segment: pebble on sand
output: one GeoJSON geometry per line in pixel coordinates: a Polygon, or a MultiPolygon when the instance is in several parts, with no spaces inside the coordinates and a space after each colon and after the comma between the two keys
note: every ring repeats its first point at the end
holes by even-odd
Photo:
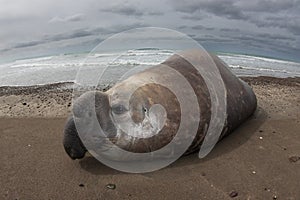
{"type": "Polygon", "coordinates": [[[290,158],[289,156],[289,161],[294,163],[300,160],[300,156],[291,156],[290,158]]]}
{"type": "Polygon", "coordinates": [[[116,185],[114,184],[107,184],[106,187],[107,189],[111,189],[112,190],[116,189],[116,185]]]}
{"type": "Polygon", "coordinates": [[[238,196],[238,192],[234,191],[233,191],[228,195],[232,198],[237,197],[238,196]]]}

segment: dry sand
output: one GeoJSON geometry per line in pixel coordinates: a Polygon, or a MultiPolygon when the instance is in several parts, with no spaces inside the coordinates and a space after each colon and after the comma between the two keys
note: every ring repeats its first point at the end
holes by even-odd
{"type": "Polygon", "coordinates": [[[41,87],[20,88],[4,87],[0,88],[0,150],[1,154],[0,163],[0,199],[291,199],[300,199],[300,143],[300,78],[279,79],[275,78],[261,77],[257,78],[243,78],[252,85],[257,96],[259,108],[253,117],[240,127],[232,134],[217,144],[214,150],[204,159],[198,159],[196,154],[181,158],[170,166],[161,170],[145,174],[129,174],[116,171],[105,166],[89,156],[82,160],[73,161],[65,153],[62,144],[62,132],[66,117],[70,112],[72,91],[58,85],[41,87]],[[106,184],[114,184],[117,188],[109,189],[106,184]],[[58,86],[63,89],[57,90],[58,86]]]}

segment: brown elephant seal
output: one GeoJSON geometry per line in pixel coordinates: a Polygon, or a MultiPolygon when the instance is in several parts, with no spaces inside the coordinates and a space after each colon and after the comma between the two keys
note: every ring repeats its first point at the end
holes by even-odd
{"type": "Polygon", "coordinates": [[[200,50],[189,50],[172,56],[162,63],[133,75],[117,84],[106,92],[94,91],[88,92],[79,97],[74,103],[73,114],[69,119],[65,127],[63,145],[68,155],[73,159],[78,159],[83,157],[88,150],[95,156],[106,157],[112,160],[130,160],[132,156],[142,160],[147,152],[150,157],[156,154],[160,157],[170,157],[178,155],[188,154],[200,149],[204,144],[208,144],[208,149],[213,147],[214,143],[230,133],[254,113],[257,103],[255,95],[250,87],[231,72],[223,61],[214,55],[209,55],[205,52],[200,50]],[[216,68],[214,72],[212,65],[216,68]]]}

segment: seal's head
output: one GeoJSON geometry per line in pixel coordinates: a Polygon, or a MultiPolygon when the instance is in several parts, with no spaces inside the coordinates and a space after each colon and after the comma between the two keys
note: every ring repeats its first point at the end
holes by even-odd
{"type": "Polygon", "coordinates": [[[180,106],[174,94],[166,88],[153,83],[147,84],[137,87],[134,81],[130,79],[116,85],[107,92],[94,91],[85,93],[78,98],[74,103],[73,108],[73,115],[68,121],[65,128],[64,145],[66,151],[72,159],[82,158],[87,150],[97,152],[104,152],[115,147],[128,151],[136,153],[142,153],[157,150],[169,143],[176,133],[180,120],[180,106]]]}

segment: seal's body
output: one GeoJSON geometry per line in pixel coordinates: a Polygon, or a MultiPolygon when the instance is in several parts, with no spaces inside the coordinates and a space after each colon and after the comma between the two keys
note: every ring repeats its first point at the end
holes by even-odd
{"type": "MultiPolygon", "coordinates": [[[[184,52],[179,55],[175,54],[164,62],[139,73],[133,75],[117,84],[106,92],[89,92],[84,94],[75,101],[73,108],[73,115],[67,122],[64,134],[64,147],[69,156],[74,159],[83,157],[87,150],[105,151],[116,147],[134,153],[144,153],[157,151],[168,145],[172,140],[179,146],[186,141],[191,141],[187,147],[169,149],[163,153],[168,154],[181,150],[188,154],[199,149],[204,140],[210,126],[216,124],[221,126],[217,141],[230,133],[250,116],[254,113],[257,104],[255,95],[249,85],[238,78],[230,71],[224,62],[214,55],[210,55],[208,61],[205,52],[194,50],[184,52]],[[92,131],[84,128],[89,122],[88,118],[92,116],[91,111],[95,111],[95,117],[101,128],[101,137],[93,136],[92,144],[87,147],[85,142],[81,142],[85,138],[84,134],[88,134],[92,131]],[[213,86],[214,82],[208,84],[202,72],[208,73],[208,76],[213,77],[211,65],[215,65],[220,78],[215,80],[220,81],[219,86],[213,86]],[[213,112],[226,112],[225,121],[219,120],[219,116],[213,112]],[[84,126],[76,126],[83,121],[88,121],[88,123],[84,122],[84,126]],[[224,87],[224,91],[217,88],[221,85],[224,87]],[[222,94],[223,96],[212,94],[212,92],[222,94]],[[181,132],[180,137],[176,137],[179,131],[181,132]],[[194,65],[200,65],[201,70],[194,65]],[[104,136],[109,140],[103,141],[104,136]],[[75,125],[76,119],[80,121],[75,125]],[[223,104],[226,108],[221,108],[223,104]],[[221,104],[222,100],[226,103],[221,104]],[[79,137],[77,132],[81,133],[79,137]]],[[[120,159],[117,155],[114,159],[120,159]]],[[[214,134],[213,130],[210,134],[214,134]]]]}

